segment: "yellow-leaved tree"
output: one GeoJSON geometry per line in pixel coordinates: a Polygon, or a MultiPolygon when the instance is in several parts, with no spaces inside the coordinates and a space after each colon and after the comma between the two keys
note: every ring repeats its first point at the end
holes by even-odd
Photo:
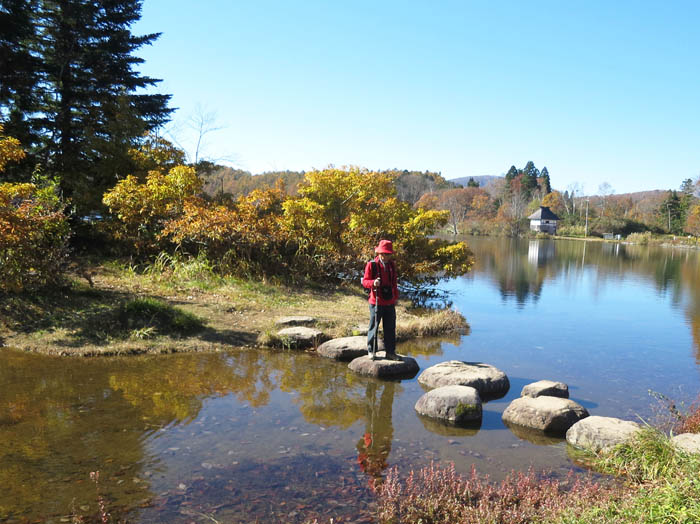
{"type": "MultiPolygon", "coordinates": [[[[67,242],[69,234],[68,222],[63,212],[64,206],[58,195],[57,183],[50,180],[41,180],[36,183],[0,183],[0,290],[16,292],[53,283],[60,280],[67,253],[67,242]]],[[[8,163],[18,161],[24,158],[25,154],[16,138],[6,137],[0,124],[0,173],[8,163]]]]}
{"type": "Polygon", "coordinates": [[[115,219],[112,223],[112,233],[117,240],[124,241],[136,250],[136,254],[141,255],[153,253],[163,248],[165,243],[162,231],[168,221],[178,218],[183,212],[188,199],[194,197],[202,186],[202,181],[197,177],[194,167],[179,164],[172,166],[173,162],[178,161],[177,150],[166,140],[147,142],[147,147],[131,153],[139,165],[152,167],[144,178],[133,175],[129,175],[104,194],[103,201],[115,219]]]}
{"type": "Polygon", "coordinates": [[[372,249],[381,238],[393,239],[403,279],[416,283],[433,280],[438,277],[463,274],[471,268],[472,258],[470,250],[464,243],[452,243],[432,237],[439,228],[445,225],[449,212],[413,208],[397,198],[393,174],[372,172],[357,167],[331,168],[307,173],[297,198],[289,198],[283,203],[286,227],[297,246],[296,258],[307,271],[313,270],[325,275],[355,277],[364,267],[363,262],[373,255],[372,249]]]}

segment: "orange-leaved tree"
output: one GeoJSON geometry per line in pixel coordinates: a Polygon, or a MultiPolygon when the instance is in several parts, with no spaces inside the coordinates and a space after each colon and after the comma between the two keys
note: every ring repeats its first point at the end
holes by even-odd
{"type": "Polygon", "coordinates": [[[688,211],[686,219],[685,230],[686,232],[695,236],[700,236],[700,203],[691,207],[688,211]]]}
{"type": "Polygon", "coordinates": [[[226,273],[251,275],[282,273],[289,270],[290,258],[294,251],[289,249],[288,235],[282,220],[282,204],[286,196],[280,186],[274,189],[256,190],[247,195],[239,197],[233,204],[211,204],[200,198],[191,198],[186,201],[182,215],[168,222],[162,232],[186,252],[204,252],[211,261],[222,271],[226,273]]]}
{"type": "MultiPolygon", "coordinates": [[[[61,277],[63,264],[67,253],[67,241],[69,234],[68,222],[63,212],[64,206],[58,195],[57,184],[50,180],[43,180],[39,183],[0,183],[0,291],[20,291],[57,282],[61,277]]],[[[24,152],[16,139],[4,136],[2,127],[0,124],[0,173],[9,162],[18,161],[24,158],[24,152]]]]}

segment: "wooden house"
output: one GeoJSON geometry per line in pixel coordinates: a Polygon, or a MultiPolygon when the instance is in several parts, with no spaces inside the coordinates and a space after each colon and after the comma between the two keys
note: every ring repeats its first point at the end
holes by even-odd
{"type": "Polygon", "coordinates": [[[549,207],[541,206],[538,210],[528,217],[530,221],[530,230],[552,234],[556,234],[557,225],[560,218],[549,209],[549,207]]]}

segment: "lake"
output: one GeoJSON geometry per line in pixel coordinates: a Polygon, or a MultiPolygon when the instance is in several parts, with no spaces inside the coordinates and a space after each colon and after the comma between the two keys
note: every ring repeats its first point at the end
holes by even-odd
{"type": "Polygon", "coordinates": [[[404,473],[434,461],[453,462],[462,473],[473,467],[497,480],[513,469],[548,469],[554,476],[582,470],[570,456],[565,440],[534,434],[514,433],[501,423],[501,413],[527,383],[542,379],[561,380],[569,385],[571,397],[596,415],[649,420],[656,415],[650,390],[688,403],[700,392],[700,259],[697,251],[594,242],[471,238],[466,238],[477,258],[471,274],[442,284],[455,308],[464,314],[472,327],[467,335],[444,340],[422,340],[401,345],[398,352],[415,357],[422,369],[452,359],[490,363],[507,372],[512,387],[505,397],[485,403],[482,423],[477,428],[451,428],[419,418],[412,407],[424,391],[415,378],[394,383],[355,376],[345,365],[307,353],[255,350],[199,355],[85,359],[53,358],[2,349],[0,356],[0,520],[12,522],[64,522],[72,515],[95,518],[101,500],[113,519],[138,522],[228,522],[271,521],[302,522],[309,518],[350,522],[369,522],[374,502],[372,487],[395,465],[404,473]],[[92,481],[89,473],[99,471],[99,480],[92,481]]]}

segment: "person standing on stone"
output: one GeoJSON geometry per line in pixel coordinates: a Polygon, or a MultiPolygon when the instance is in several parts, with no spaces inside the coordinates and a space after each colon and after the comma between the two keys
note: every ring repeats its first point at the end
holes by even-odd
{"type": "Polygon", "coordinates": [[[373,351],[378,333],[379,322],[383,324],[386,358],[392,360],[402,360],[395,354],[396,338],[395,334],[396,322],[396,315],[395,304],[398,298],[398,281],[396,267],[393,257],[393,246],[391,240],[381,240],[375,250],[377,256],[366,264],[362,284],[365,288],[370,290],[369,305],[370,321],[367,341],[368,353],[375,359],[373,351]]]}

